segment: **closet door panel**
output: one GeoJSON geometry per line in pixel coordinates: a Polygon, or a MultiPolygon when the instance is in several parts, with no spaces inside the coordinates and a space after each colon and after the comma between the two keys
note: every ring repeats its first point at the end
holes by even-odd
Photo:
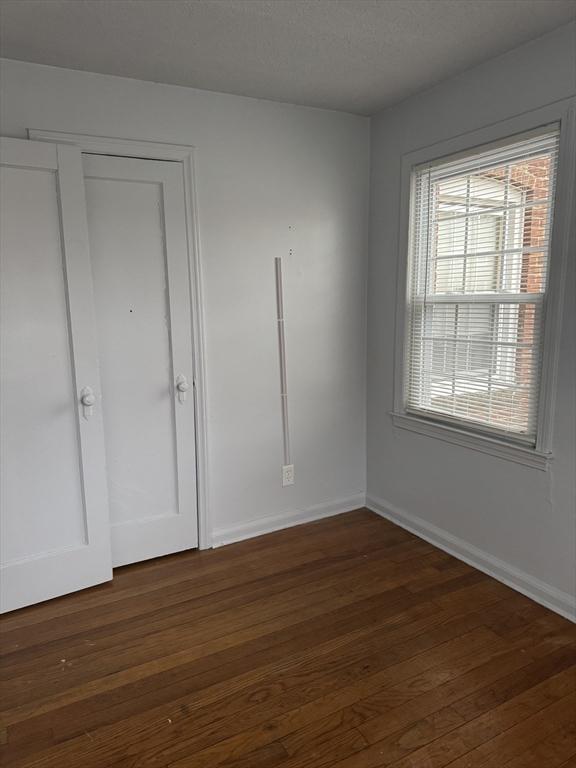
{"type": "Polygon", "coordinates": [[[3,372],[1,410],[3,470],[3,508],[6,512],[2,541],[3,562],[36,556],[46,551],[83,544],[85,533],[84,521],[77,511],[83,507],[80,471],[69,471],[78,464],[79,444],[74,403],[75,399],[67,311],[66,291],[62,259],[56,173],[50,170],[4,168],[1,175],[0,199],[1,211],[0,249],[2,254],[1,313],[2,342],[1,367],[3,372]],[[42,515],[42,508],[59,509],[59,515],[42,515]],[[34,226],[29,225],[32,214],[34,226]]]}
{"type": "Polygon", "coordinates": [[[0,400],[1,434],[1,609],[10,610],[112,578],[101,415],[96,407],[89,419],[84,419],[79,390],[86,385],[99,392],[92,295],[80,153],[76,149],[1,138],[0,204],[1,344],[2,391],[0,400]]]}
{"type": "Polygon", "coordinates": [[[187,239],[182,168],[178,163],[85,154],[84,164],[91,257],[95,289],[99,352],[104,402],[104,414],[113,561],[114,565],[121,565],[197,546],[194,413],[191,323],[187,239]],[[183,376],[190,390],[178,393],[177,385],[183,376]]]}
{"type": "Polygon", "coordinates": [[[169,312],[163,238],[161,187],[156,184],[86,178],[86,187],[94,281],[98,300],[98,335],[102,358],[101,365],[109,490],[115,524],[173,514],[177,511],[175,448],[173,437],[174,410],[168,322],[169,312]]]}

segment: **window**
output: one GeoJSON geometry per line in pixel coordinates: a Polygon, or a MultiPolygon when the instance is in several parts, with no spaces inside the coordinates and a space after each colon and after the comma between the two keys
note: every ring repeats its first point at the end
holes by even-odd
{"type": "Polygon", "coordinates": [[[546,293],[559,132],[556,125],[514,140],[413,168],[412,172],[408,283],[408,321],[404,399],[406,412],[535,446],[536,441],[540,379],[542,364],[543,310],[546,293]]]}

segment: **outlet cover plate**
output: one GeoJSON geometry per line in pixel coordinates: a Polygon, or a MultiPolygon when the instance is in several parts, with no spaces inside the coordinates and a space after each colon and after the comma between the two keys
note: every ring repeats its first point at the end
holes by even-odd
{"type": "Polygon", "coordinates": [[[294,464],[288,465],[283,465],[282,470],[282,484],[285,488],[285,486],[294,485],[294,464]]]}

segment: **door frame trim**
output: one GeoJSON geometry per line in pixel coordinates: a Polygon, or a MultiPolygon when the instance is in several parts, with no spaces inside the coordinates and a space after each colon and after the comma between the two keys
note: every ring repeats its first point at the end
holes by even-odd
{"type": "Polygon", "coordinates": [[[182,165],[184,181],[189,270],[190,278],[191,303],[194,376],[194,397],[197,483],[198,535],[199,549],[208,549],[212,547],[212,529],[209,499],[208,472],[207,397],[205,351],[205,329],[202,270],[200,253],[198,205],[196,186],[195,159],[196,146],[167,143],[28,128],[28,139],[74,145],[86,153],[178,162],[182,165]]]}

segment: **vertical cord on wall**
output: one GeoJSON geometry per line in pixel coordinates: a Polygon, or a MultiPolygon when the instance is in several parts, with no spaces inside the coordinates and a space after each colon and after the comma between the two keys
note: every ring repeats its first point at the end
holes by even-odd
{"type": "Polygon", "coordinates": [[[282,262],[280,257],[275,257],[275,268],[277,315],[278,339],[280,372],[280,388],[282,420],[283,442],[283,457],[285,466],[291,465],[291,458],[289,433],[287,389],[286,360],[284,325],[283,294],[282,279],[282,262]]]}

